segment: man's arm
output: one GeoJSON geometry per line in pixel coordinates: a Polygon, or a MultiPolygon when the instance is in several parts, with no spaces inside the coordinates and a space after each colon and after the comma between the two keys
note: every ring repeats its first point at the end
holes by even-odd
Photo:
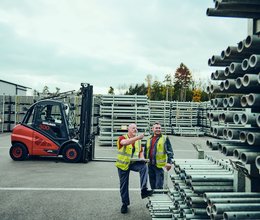
{"type": "Polygon", "coordinates": [[[165,149],[167,156],[167,163],[168,163],[172,164],[172,160],[174,156],[174,153],[173,152],[171,143],[168,137],[166,137],[165,148],[165,149]]]}
{"type": "Polygon", "coordinates": [[[123,139],[120,141],[120,145],[125,146],[130,145],[128,144],[133,144],[135,141],[143,139],[144,135],[145,134],[140,134],[140,135],[127,139],[123,139]]]}

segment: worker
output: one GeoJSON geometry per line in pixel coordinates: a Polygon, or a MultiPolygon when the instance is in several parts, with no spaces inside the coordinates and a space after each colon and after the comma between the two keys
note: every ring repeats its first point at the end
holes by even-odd
{"type": "Polygon", "coordinates": [[[137,135],[137,128],[136,124],[130,124],[128,127],[128,133],[119,137],[117,141],[118,154],[117,156],[116,167],[118,168],[118,172],[120,183],[120,193],[122,202],[121,211],[124,214],[128,212],[128,206],[130,205],[129,192],[129,175],[131,170],[137,172],[139,172],[140,176],[141,192],[141,198],[143,199],[147,197],[152,195],[152,191],[147,189],[148,173],[148,169],[144,159],[143,149],[141,146],[141,141],[145,135],[143,134],[137,135]]]}
{"type": "Polygon", "coordinates": [[[148,167],[148,171],[149,179],[151,187],[152,190],[157,189],[161,189],[163,188],[164,180],[164,168],[167,172],[168,171],[170,170],[172,166],[173,152],[171,144],[169,139],[166,135],[162,135],[161,132],[161,126],[159,122],[155,122],[152,128],[153,133],[151,137],[149,137],[146,143],[145,152],[145,158],[149,159],[148,167]]]}

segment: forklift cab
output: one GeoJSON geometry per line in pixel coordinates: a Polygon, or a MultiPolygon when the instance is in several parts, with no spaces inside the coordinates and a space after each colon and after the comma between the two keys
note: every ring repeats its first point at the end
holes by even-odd
{"type": "Polygon", "coordinates": [[[27,113],[22,123],[24,125],[26,125],[47,136],[54,141],[60,144],[65,141],[69,139],[69,125],[73,123],[69,123],[70,117],[66,113],[68,106],[58,101],[54,100],[45,100],[37,103],[30,108],[27,113]]]}

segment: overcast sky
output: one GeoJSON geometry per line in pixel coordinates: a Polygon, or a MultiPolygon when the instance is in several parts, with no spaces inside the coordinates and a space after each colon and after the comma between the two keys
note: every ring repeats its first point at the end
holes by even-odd
{"type": "Polygon", "coordinates": [[[0,79],[26,86],[41,91],[46,84],[53,93],[57,86],[61,91],[78,90],[82,81],[92,84],[94,88],[94,93],[106,94],[110,86],[116,89],[145,82],[146,74],[151,74],[154,80],[163,81],[165,74],[173,74],[182,61],[190,69],[194,78],[208,79],[213,69],[206,64],[211,55],[220,55],[221,51],[236,44],[247,37],[247,19],[211,17],[206,16],[207,7],[214,8],[213,0],[0,0],[0,79]]]}

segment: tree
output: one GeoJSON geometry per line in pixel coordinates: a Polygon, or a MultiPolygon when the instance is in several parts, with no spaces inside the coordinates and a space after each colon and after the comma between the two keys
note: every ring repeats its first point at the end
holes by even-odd
{"type": "Polygon", "coordinates": [[[152,75],[148,74],[146,77],[146,79],[145,79],[147,83],[147,95],[150,100],[151,98],[151,89],[152,79],[152,75]]]}
{"type": "Polygon", "coordinates": [[[146,95],[147,93],[147,88],[144,83],[140,85],[138,84],[137,84],[134,86],[131,85],[129,88],[129,90],[124,94],[129,95],[136,95],[134,94],[139,95],[146,95]]]}
{"type": "Polygon", "coordinates": [[[174,88],[175,86],[175,91],[179,91],[179,98],[178,96],[179,101],[186,101],[186,93],[188,88],[192,81],[192,76],[190,70],[182,63],[181,62],[179,69],[178,67],[175,73],[175,83],[174,88]]]}
{"type": "Polygon", "coordinates": [[[114,95],[115,93],[114,94],[114,89],[111,85],[108,91],[108,94],[114,95]]]}
{"type": "Polygon", "coordinates": [[[163,82],[165,82],[165,100],[168,101],[168,100],[172,101],[174,90],[172,82],[172,78],[170,74],[166,74],[165,79],[163,82]]]}
{"type": "Polygon", "coordinates": [[[201,101],[201,97],[202,91],[200,89],[196,89],[196,87],[193,91],[193,95],[192,100],[194,102],[200,102],[201,101]]]}
{"type": "Polygon", "coordinates": [[[42,94],[48,96],[46,95],[50,94],[49,87],[48,86],[44,86],[42,93],[42,94]]]}
{"type": "Polygon", "coordinates": [[[164,87],[162,83],[156,80],[152,85],[151,90],[151,96],[150,100],[164,100],[163,91],[164,87]]]}

